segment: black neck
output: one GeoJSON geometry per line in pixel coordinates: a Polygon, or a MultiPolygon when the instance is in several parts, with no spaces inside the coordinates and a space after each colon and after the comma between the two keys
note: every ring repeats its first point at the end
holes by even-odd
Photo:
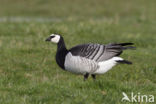
{"type": "Polygon", "coordinates": [[[62,68],[65,69],[64,65],[65,59],[65,57],[68,52],[68,50],[66,48],[63,37],[61,37],[59,43],[58,41],[57,47],[56,60],[57,64],[62,68]]]}
{"type": "Polygon", "coordinates": [[[67,51],[66,46],[64,42],[64,40],[61,36],[60,40],[57,45],[57,51],[63,51],[61,50],[67,51]]]}

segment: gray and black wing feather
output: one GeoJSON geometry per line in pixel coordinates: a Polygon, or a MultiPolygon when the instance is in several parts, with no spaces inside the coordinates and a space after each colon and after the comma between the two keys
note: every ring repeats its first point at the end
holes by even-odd
{"type": "Polygon", "coordinates": [[[86,44],[78,45],[74,47],[69,50],[74,56],[79,56],[87,58],[95,61],[98,62],[104,61],[116,56],[118,56],[124,51],[122,50],[128,49],[132,49],[136,47],[130,46],[134,44],[132,43],[122,43],[116,44],[116,43],[104,45],[99,44],[95,44],[89,43],[91,44],[86,44]]]}

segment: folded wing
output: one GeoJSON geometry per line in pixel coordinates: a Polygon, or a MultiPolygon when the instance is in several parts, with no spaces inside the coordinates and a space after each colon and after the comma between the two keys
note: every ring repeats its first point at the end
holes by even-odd
{"type": "Polygon", "coordinates": [[[129,45],[133,45],[133,43],[122,43],[116,44],[116,43],[104,45],[99,44],[95,44],[89,43],[91,44],[86,44],[78,45],[74,47],[69,50],[72,54],[72,55],[77,56],[79,56],[87,58],[95,61],[98,62],[104,61],[109,59],[115,56],[119,56],[123,51],[123,50],[128,49],[134,49],[135,47],[129,45]]]}

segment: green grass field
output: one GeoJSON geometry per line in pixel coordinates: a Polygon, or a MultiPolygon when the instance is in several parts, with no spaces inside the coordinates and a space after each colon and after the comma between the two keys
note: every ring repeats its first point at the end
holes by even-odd
{"type": "MultiPolygon", "coordinates": [[[[156,102],[156,0],[86,0],[67,0],[63,1],[59,0],[8,0],[0,0],[0,104],[126,104],[133,104],[130,102],[121,102],[122,96],[123,98],[122,92],[126,92],[129,96],[132,92],[155,96],[155,104],[156,102]],[[113,42],[134,42],[137,49],[135,50],[126,50],[121,56],[126,59],[132,61],[134,65],[118,65],[108,72],[103,75],[96,76],[98,80],[94,81],[90,78],[84,82],[82,76],[69,73],[60,69],[56,63],[55,59],[56,49],[56,45],[44,41],[51,33],[59,33],[64,37],[67,47],[70,48],[78,44],[91,42],[105,44],[113,42]]],[[[145,101],[138,104],[147,104],[145,101]]]]}

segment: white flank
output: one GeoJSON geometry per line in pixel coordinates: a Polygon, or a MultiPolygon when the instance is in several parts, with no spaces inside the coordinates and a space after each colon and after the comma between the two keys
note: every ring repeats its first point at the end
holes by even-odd
{"type": "Polygon", "coordinates": [[[99,68],[93,73],[98,74],[102,74],[108,71],[114,66],[118,63],[116,61],[120,60],[124,60],[120,57],[114,57],[106,61],[100,62],[98,64],[99,68]]]}
{"type": "Polygon", "coordinates": [[[74,56],[69,52],[66,57],[65,60],[65,68],[68,72],[69,71],[73,73],[80,74],[91,73],[95,72],[98,68],[98,66],[96,62],[92,60],[87,59],[79,56],[74,56]]]}

